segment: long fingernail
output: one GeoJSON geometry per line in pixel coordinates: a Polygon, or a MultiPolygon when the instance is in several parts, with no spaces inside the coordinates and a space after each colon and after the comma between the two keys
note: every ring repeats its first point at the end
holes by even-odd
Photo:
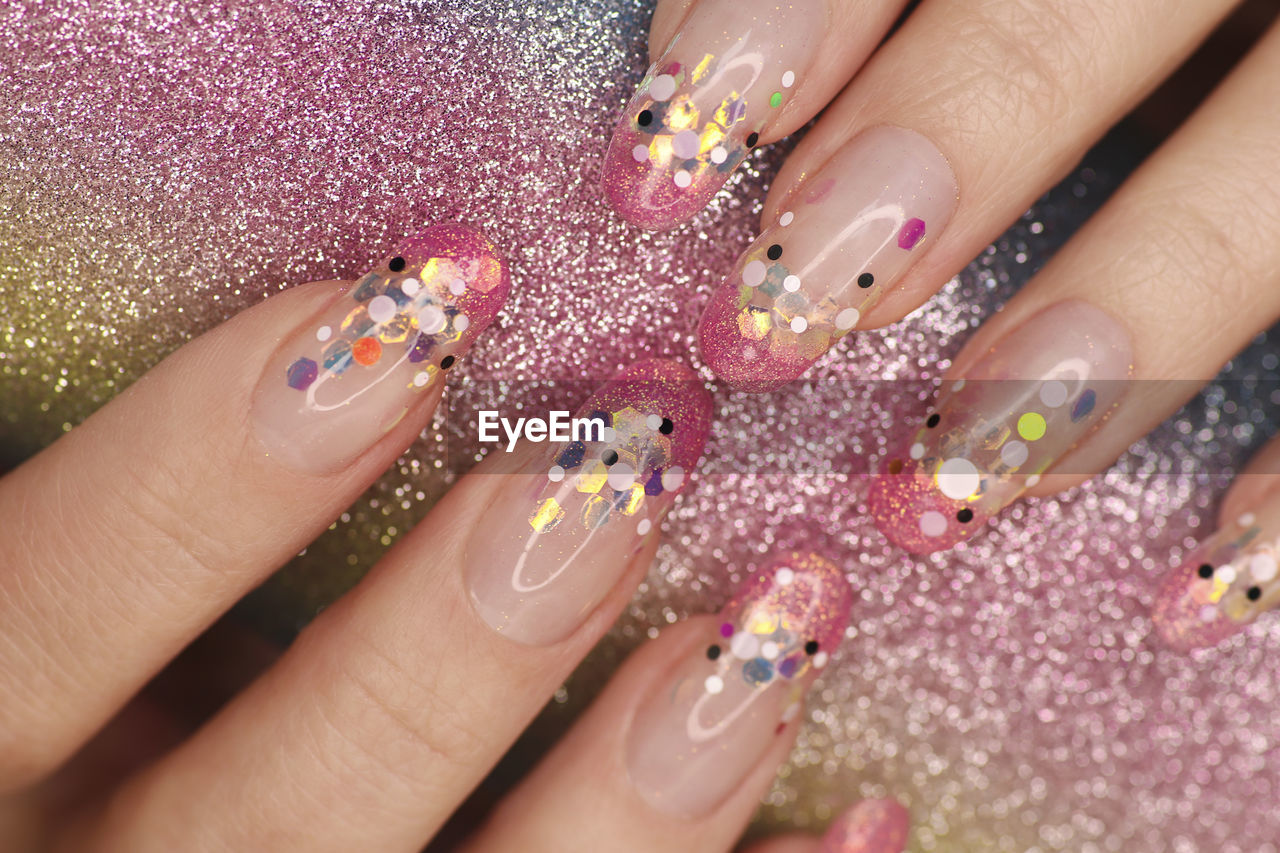
{"type": "Polygon", "coordinates": [[[518,643],[548,645],[569,636],[600,603],[648,537],[654,535],[700,457],[710,428],[711,402],[703,383],[692,371],[672,361],[653,360],[633,364],[596,392],[579,410],[578,416],[603,422],[601,438],[556,445],[533,474],[510,474],[511,488],[481,517],[467,551],[466,581],[476,610],[487,623],[518,643]]]}
{"type": "Polygon", "coordinates": [[[1181,651],[1213,646],[1245,628],[1263,613],[1280,605],[1280,501],[1272,501],[1257,511],[1244,513],[1213,534],[1191,553],[1165,580],[1153,608],[1153,622],[1161,638],[1172,648],[1181,651]]]}
{"type": "Polygon", "coordinates": [[[650,69],[616,126],[605,160],[602,183],[607,199],[622,216],[643,228],[658,230],[676,226],[705,206],[790,99],[808,69],[826,26],[825,4],[779,2],[775,0],[703,0],[695,5],[682,29],[659,60],[650,69]]]}
{"type": "Polygon", "coordinates": [[[333,470],[352,460],[390,430],[463,354],[482,330],[491,323],[511,288],[507,269],[492,243],[480,233],[463,225],[448,223],[431,227],[404,241],[387,260],[352,284],[280,346],[271,359],[255,393],[251,412],[256,431],[267,452],[297,470],[319,473],[333,470]]]}
{"type": "Polygon", "coordinates": [[[905,849],[909,831],[909,812],[895,799],[872,799],[859,802],[842,813],[823,836],[821,853],[900,853],[905,849]]]}
{"type": "Polygon", "coordinates": [[[922,414],[903,429],[913,432],[873,480],[869,497],[870,511],[881,531],[894,543],[917,554],[945,549],[972,535],[983,523],[1039,481],[1041,475],[1108,416],[1127,390],[1131,361],[1130,339],[1124,326],[1097,307],[1081,301],[1065,301],[1041,311],[1000,340],[968,372],[964,379],[948,383],[933,410],[922,414]]]}
{"type": "Polygon", "coordinates": [[[678,663],[637,710],[627,737],[626,758],[629,777],[643,797],[660,811],[692,818],[710,813],[743,781],[801,708],[804,694],[841,640],[849,618],[852,592],[838,567],[813,554],[791,554],[750,578],[726,606],[692,656],[678,663]]]}
{"type": "Polygon", "coordinates": [[[840,338],[856,327],[862,315],[887,292],[946,226],[957,204],[957,182],[947,161],[928,139],[913,131],[893,126],[880,126],[862,132],[792,194],[775,222],[749,247],[711,298],[699,325],[703,357],[719,377],[740,390],[768,391],[799,377],[840,338]]]}

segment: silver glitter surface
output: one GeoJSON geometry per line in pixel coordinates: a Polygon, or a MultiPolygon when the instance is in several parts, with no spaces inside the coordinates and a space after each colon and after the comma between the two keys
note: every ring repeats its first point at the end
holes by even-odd
{"type": "MultiPolygon", "coordinates": [[[[53,0],[0,7],[0,101],[7,109],[0,135],[0,383],[0,457],[15,461],[49,443],[186,340],[275,291],[307,280],[351,276],[419,225],[454,217],[486,230],[511,256],[516,289],[498,322],[457,370],[437,425],[312,547],[245,606],[244,615],[284,637],[350,584],[478,457],[471,411],[573,406],[584,378],[602,380],[637,357],[670,356],[701,367],[693,342],[697,317],[711,286],[752,237],[764,188],[786,151],[759,151],[706,212],[672,234],[643,234],[609,213],[596,186],[609,128],[643,69],[647,3],[570,0],[553,5],[507,2],[223,2],[200,5],[53,0]]],[[[1280,817],[1269,807],[1280,788],[1280,672],[1280,625],[1265,618],[1218,649],[1181,657],[1155,645],[1147,612],[1162,574],[1207,530],[1232,472],[1269,435],[1280,408],[1275,347],[1263,335],[1185,408],[1093,481],[1058,498],[1022,502],[956,551],[914,559],[886,545],[865,514],[866,475],[936,378],[971,330],[1014,292],[1116,182],[1101,166],[1074,174],[922,309],[890,330],[859,334],[821,362],[808,386],[763,399],[721,392],[705,469],[670,517],[659,559],[632,606],[520,747],[527,759],[583,706],[627,649],[683,615],[718,609],[732,584],[782,548],[817,550],[846,565],[859,597],[849,638],[818,685],[799,741],[756,826],[819,826],[856,798],[893,795],[912,810],[912,851],[1276,851],[1280,817]]]]}

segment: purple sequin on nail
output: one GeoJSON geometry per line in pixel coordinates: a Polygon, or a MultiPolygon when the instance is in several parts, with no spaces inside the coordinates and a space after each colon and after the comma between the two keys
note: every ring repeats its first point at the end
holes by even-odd
{"type": "Polygon", "coordinates": [[[1092,389],[1086,389],[1078,399],[1074,405],[1071,414],[1072,423],[1078,422],[1089,415],[1095,409],[1097,398],[1097,393],[1092,389]]]}
{"type": "Polygon", "coordinates": [[[899,247],[905,250],[911,250],[925,234],[925,223],[922,219],[916,218],[912,218],[907,221],[900,230],[898,237],[898,243],[899,247]]]}
{"type": "Polygon", "coordinates": [[[305,390],[316,380],[318,373],[318,367],[315,361],[308,358],[301,358],[291,364],[287,371],[287,381],[289,386],[299,390],[305,390]]]}

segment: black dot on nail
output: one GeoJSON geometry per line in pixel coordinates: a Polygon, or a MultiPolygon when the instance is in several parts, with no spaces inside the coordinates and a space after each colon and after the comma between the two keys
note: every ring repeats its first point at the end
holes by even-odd
{"type": "Polygon", "coordinates": [[[900,473],[903,469],[904,465],[902,460],[898,459],[895,459],[890,461],[888,468],[889,473],[895,475],[900,473]]]}
{"type": "Polygon", "coordinates": [[[641,111],[637,117],[637,122],[640,127],[647,127],[653,122],[653,115],[651,111],[646,109],[646,110],[641,111]]]}
{"type": "Polygon", "coordinates": [[[780,244],[772,244],[767,250],[766,255],[771,260],[776,260],[781,257],[783,250],[780,244]]]}
{"type": "Polygon", "coordinates": [[[858,276],[857,281],[858,286],[863,289],[870,288],[874,283],[874,277],[871,273],[867,272],[858,276]]]}
{"type": "Polygon", "coordinates": [[[613,450],[608,450],[601,457],[603,463],[607,466],[611,466],[617,463],[619,457],[617,452],[613,450]]]}
{"type": "Polygon", "coordinates": [[[659,428],[660,434],[669,435],[674,431],[674,423],[668,418],[663,418],[659,428]]]}
{"type": "Polygon", "coordinates": [[[810,640],[805,644],[804,649],[805,653],[811,656],[817,653],[819,649],[819,643],[815,640],[810,640]]]}
{"type": "Polygon", "coordinates": [[[389,263],[389,269],[394,272],[399,272],[404,270],[406,266],[406,262],[403,257],[397,256],[392,259],[389,263]]]}
{"type": "Polygon", "coordinates": [[[968,508],[962,508],[957,514],[957,520],[961,523],[968,524],[973,518],[973,511],[968,508]]]}
{"type": "Polygon", "coordinates": [[[1261,598],[1262,592],[1261,588],[1257,586],[1252,586],[1247,590],[1246,595],[1250,601],[1256,601],[1261,598]]]}
{"type": "Polygon", "coordinates": [[[440,363],[441,369],[446,370],[450,368],[455,363],[456,359],[453,355],[448,355],[443,358],[440,363]]]}
{"type": "Polygon", "coordinates": [[[926,426],[931,429],[937,427],[940,422],[940,414],[935,413],[930,415],[926,422],[926,426]]]}
{"type": "Polygon", "coordinates": [[[758,134],[753,132],[748,136],[746,140],[746,144],[748,148],[754,148],[758,141],[758,134]]]}
{"type": "Polygon", "coordinates": [[[717,660],[721,653],[721,649],[718,645],[714,644],[707,648],[706,653],[706,657],[711,661],[717,660]]]}
{"type": "Polygon", "coordinates": [[[1209,564],[1203,564],[1199,566],[1198,573],[1201,578],[1208,579],[1212,577],[1214,573],[1214,567],[1209,564]]]}

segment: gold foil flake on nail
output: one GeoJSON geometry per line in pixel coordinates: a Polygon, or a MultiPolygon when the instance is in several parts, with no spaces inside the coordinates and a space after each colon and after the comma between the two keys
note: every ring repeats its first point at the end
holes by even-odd
{"type": "Polygon", "coordinates": [[[533,529],[539,533],[544,533],[556,529],[566,513],[555,498],[547,498],[539,504],[536,510],[529,520],[533,529]]]}

